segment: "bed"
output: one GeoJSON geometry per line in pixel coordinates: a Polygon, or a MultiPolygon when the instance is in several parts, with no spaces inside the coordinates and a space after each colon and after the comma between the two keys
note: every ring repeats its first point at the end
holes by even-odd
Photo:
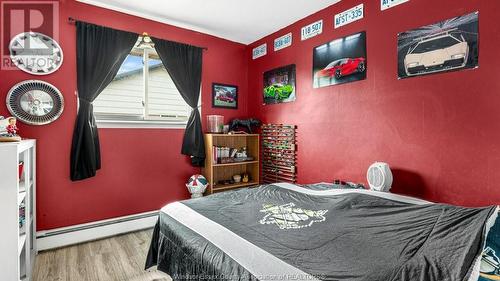
{"type": "Polygon", "coordinates": [[[162,208],[153,236],[146,263],[146,269],[153,267],[170,275],[173,280],[382,280],[404,280],[475,281],[480,278],[481,254],[486,242],[487,234],[495,222],[498,212],[498,206],[482,208],[466,208],[434,203],[394,194],[354,189],[334,189],[324,185],[300,186],[282,183],[221,193],[202,198],[173,203],[162,208]]]}

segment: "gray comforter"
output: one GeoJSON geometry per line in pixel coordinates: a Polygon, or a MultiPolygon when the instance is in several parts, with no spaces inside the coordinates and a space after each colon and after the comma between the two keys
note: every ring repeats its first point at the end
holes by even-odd
{"type": "Polygon", "coordinates": [[[326,191],[308,191],[299,187],[286,188],[276,185],[268,185],[253,189],[245,189],[217,194],[200,199],[184,201],[161,212],[151,245],[146,267],[157,265],[159,269],[171,275],[174,280],[364,280],[375,281],[409,280],[464,281],[470,277],[474,263],[481,252],[484,242],[487,222],[496,211],[496,207],[482,208],[465,208],[440,204],[432,204],[398,197],[387,199],[367,191],[354,191],[346,193],[333,193],[326,191]],[[200,218],[189,221],[179,210],[181,206],[187,217],[200,218]],[[209,228],[218,229],[216,234],[205,233],[209,228]],[[241,251],[247,251],[250,262],[246,261],[241,251]],[[277,268],[285,268],[281,276],[276,274],[277,268]],[[271,274],[262,274],[266,269],[270,270],[271,274]],[[206,226],[198,225],[204,222],[206,226]]]}

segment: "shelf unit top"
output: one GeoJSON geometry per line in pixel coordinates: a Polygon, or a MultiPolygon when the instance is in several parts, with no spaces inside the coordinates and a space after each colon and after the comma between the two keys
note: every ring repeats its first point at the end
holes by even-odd
{"type": "Polygon", "coordinates": [[[0,147],[12,146],[13,147],[17,146],[18,152],[19,153],[21,153],[27,150],[32,147],[36,144],[36,140],[32,139],[25,139],[18,142],[0,142],[0,147]]]}

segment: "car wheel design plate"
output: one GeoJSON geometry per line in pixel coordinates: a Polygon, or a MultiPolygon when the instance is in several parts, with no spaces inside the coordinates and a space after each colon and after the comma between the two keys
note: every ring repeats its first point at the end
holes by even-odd
{"type": "Polygon", "coordinates": [[[64,108],[64,99],[60,91],[52,85],[46,82],[38,80],[29,80],[18,83],[10,89],[6,99],[7,106],[10,113],[24,123],[32,125],[43,125],[48,124],[58,119],[62,113],[64,108]]]}
{"type": "Polygon", "coordinates": [[[35,75],[46,75],[57,71],[63,62],[63,51],[57,42],[50,37],[44,34],[35,32],[24,32],[15,36],[10,42],[9,49],[12,61],[22,71],[35,75]]]}

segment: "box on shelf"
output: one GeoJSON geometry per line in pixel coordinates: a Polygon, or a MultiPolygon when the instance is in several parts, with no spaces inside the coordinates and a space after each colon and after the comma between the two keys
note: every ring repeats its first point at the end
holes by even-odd
{"type": "Polygon", "coordinates": [[[207,127],[209,132],[212,133],[223,133],[224,125],[224,116],[218,115],[208,115],[207,118],[207,127]]]}

